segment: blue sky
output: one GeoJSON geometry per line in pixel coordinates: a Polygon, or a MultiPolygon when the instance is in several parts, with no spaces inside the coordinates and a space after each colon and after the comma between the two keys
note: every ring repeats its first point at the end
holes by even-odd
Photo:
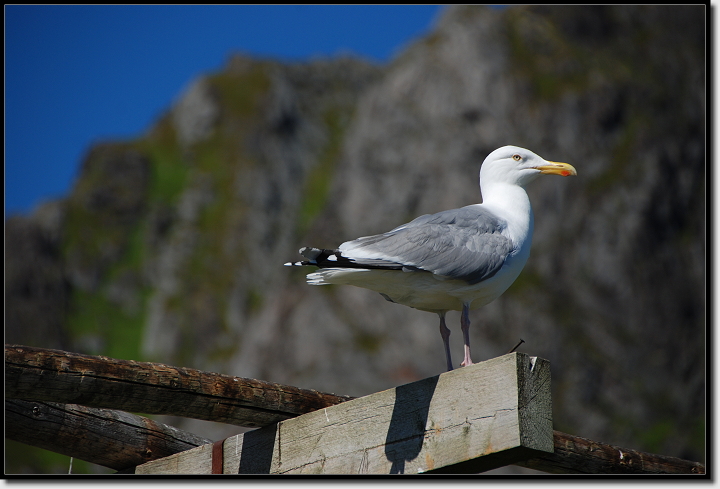
{"type": "Polygon", "coordinates": [[[92,143],[105,140],[134,138],[144,133],[196,76],[221,69],[230,54],[236,52],[291,61],[309,60],[313,57],[353,53],[380,63],[387,62],[407,44],[430,30],[442,7],[436,6],[49,6],[5,6],[5,192],[6,216],[13,213],[28,213],[41,201],[64,196],[69,192],[84,154],[92,143]]]}

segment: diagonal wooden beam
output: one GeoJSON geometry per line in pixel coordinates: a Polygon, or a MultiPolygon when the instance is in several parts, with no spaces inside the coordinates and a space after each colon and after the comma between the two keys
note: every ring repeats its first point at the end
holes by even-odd
{"type": "Polygon", "coordinates": [[[5,398],[79,404],[86,406],[152,414],[164,414],[219,422],[248,427],[259,427],[347,401],[353,398],[268,382],[154,363],[115,359],[19,345],[5,345],[5,398]]]}
{"type": "Polygon", "coordinates": [[[71,404],[14,400],[7,399],[5,403],[5,436],[9,439],[118,470],[124,470],[157,459],[212,442],[210,440],[140,416],[120,411],[92,408],[71,404]]]}
{"type": "Polygon", "coordinates": [[[525,461],[515,464],[548,473],[577,474],[705,474],[705,466],[699,463],[670,456],[649,453],[602,443],[554,430],[554,453],[544,453],[525,461]]]}

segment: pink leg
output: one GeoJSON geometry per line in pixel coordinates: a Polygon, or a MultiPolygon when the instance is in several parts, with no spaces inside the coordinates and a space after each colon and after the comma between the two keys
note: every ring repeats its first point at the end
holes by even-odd
{"type": "Polygon", "coordinates": [[[443,339],[446,357],[448,371],[453,370],[449,345],[449,337],[451,333],[447,327],[445,321],[445,312],[438,313],[440,320],[440,333],[443,339]]]}
{"type": "Polygon", "coordinates": [[[470,354],[469,328],[470,324],[469,315],[470,305],[469,303],[465,303],[462,310],[461,317],[461,329],[463,334],[464,346],[464,359],[460,366],[468,366],[473,364],[470,354]]]}

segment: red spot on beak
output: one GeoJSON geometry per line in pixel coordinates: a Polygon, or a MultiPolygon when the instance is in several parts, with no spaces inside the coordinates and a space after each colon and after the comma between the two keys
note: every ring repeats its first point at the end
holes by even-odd
{"type": "Polygon", "coordinates": [[[566,177],[570,175],[570,172],[568,171],[561,171],[561,175],[566,177]]]}

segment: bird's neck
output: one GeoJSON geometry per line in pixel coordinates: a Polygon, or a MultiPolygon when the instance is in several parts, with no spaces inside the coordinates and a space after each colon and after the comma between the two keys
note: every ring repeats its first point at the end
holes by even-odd
{"type": "Polygon", "coordinates": [[[531,239],[534,223],[534,218],[532,209],[529,198],[524,188],[517,185],[502,183],[493,183],[495,184],[482,186],[483,205],[500,217],[507,221],[509,234],[519,247],[524,245],[517,240],[528,240],[528,246],[531,239]]]}

